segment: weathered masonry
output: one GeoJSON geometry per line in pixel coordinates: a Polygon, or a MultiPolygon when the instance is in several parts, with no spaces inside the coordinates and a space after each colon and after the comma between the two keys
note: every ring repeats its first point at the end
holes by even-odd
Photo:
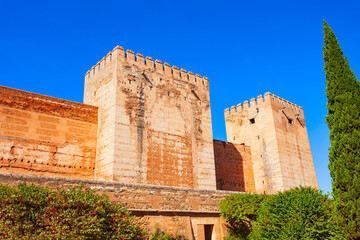
{"type": "Polygon", "coordinates": [[[274,193],[292,188],[300,185],[318,187],[302,108],[269,93],[225,110],[227,142],[213,140],[209,87],[209,80],[199,75],[142,55],[118,46],[87,72],[85,78],[84,104],[0,86],[0,183],[9,185],[24,182],[53,187],[76,186],[83,183],[101,193],[107,194],[112,201],[126,204],[147,228],[153,229],[157,226],[170,232],[185,235],[192,239],[221,239],[227,234],[224,222],[219,216],[219,202],[228,194],[238,192],[274,193]]]}

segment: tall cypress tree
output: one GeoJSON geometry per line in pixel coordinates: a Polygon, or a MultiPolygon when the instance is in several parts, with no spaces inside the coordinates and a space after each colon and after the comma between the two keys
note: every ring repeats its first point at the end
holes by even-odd
{"type": "Polygon", "coordinates": [[[330,161],[329,166],[330,172],[332,179],[332,186],[335,208],[335,214],[334,218],[336,222],[341,228],[346,239],[360,239],[360,84],[350,67],[347,60],[344,56],[334,33],[330,28],[328,24],[324,21],[324,35],[325,47],[323,47],[326,79],[326,92],[328,100],[327,106],[328,110],[327,123],[330,130],[330,138],[331,146],[329,150],[329,157],[330,161]]]}

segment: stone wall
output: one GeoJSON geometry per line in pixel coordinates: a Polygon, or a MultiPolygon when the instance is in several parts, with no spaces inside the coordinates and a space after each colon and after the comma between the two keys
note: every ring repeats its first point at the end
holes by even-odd
{"type": "Polygon", "coordinates": [[[254,172],[256,191],[259,193],[274,193],[296,187],[300,185],[305,186],[311,186],[317,188],[317,184],[313,161],[302,108],[270,93],[265,93],[265,101],[262,95],[257,97],[238,105],[225,110],[225,117],[227,136],[229,142],[248,145],[251,149],[254,172]]]}
{"type": "Polygon", "coordinates": [[[253,163],[252,163],[250,147],[248,146],[215,140],[214,141],[214,148],[215,164],[216,174],[217,190],[225,190],[245,192],[256,192],[255,185],[253,169],[253,163]]]}
{"type": "Polygon", "coordinates": [[[7,185],[13,185],[26,182],[25,183],[56,188],[78,187],[85,183],[85,187],[93,189],[99,194],[106,194],[112,202],[124,205],[137,216],[143,227],[152,231],[157,227],[171,233],[184,235],[191,239],[196,239],[203,240],[204,226],[208,225],[212,226],[212,239],[222,239],[226,234],[225,222],[219,216],[219,202],[227,195],[236,192],[211,190],[205,190],[185,188],[122,183],[103,181],[62,178],[56,177],[48,177],[17,174],[0,173],[0,184],[7,185]]]}
{"type": "Polygon", "coordinates": [[[216,189],[210,103],[208,79],[168,64],[148,57],[144,58],[141,54],[135,54],[130,50],[124,51],[123,47],[117,47],[86,73],[85,82],[84,103],[99,106],[99,124],[96,161],[97,167],[95,175],[96,179],[124,182],[208,189],[216,189]]]}
{"type": "Polygon", "coordinates": [[[97,122],[97,108],[92,106],[82,104],[46,96],[5,87],[0,87],[0,172],[21,173],[52,176],[60,176],[93,179],[94,173],[95,153],[97,122]]]}

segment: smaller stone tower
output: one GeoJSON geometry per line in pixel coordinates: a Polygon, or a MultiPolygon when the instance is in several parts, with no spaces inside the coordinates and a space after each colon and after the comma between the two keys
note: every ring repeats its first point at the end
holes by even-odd
{"type": "Polygon", "coordinates": [[[254,173],[256,192],[261,193],[274,193],[296,187],[300,185],[305,186],[309,186],[317,188],[317,183],[313,161],[302,108],[270,93],[267,93],[263,96],[259,96],[243,103],[225,110],[225,116],[227,136],[228,142],[249,145],[251,149],[254,173]]]}

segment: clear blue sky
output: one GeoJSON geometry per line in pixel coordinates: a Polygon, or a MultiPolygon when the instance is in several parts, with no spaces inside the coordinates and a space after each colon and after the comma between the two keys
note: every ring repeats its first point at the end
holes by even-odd
{"type": "Polygon", "coordinates": [[[328,169],[328,150],[329,144],[328,129],[324,119],[327,113],[322,53],[323,40],[322,19],[326,20],[335,32],[355,74],[360,77],[360,1],[310,1],[304,0],[262,1],[91,1],[36,1],[0,0],[0,85],[16,88],[75,101],[82,102],[84,75],[88,70],[117,45],[169,63],[210,78],[210,88],[214,139],[226,140],[223,109],[252,98],[269,91],[303,107],[320,189],[331,192],[331,182],[328,169]]]}

